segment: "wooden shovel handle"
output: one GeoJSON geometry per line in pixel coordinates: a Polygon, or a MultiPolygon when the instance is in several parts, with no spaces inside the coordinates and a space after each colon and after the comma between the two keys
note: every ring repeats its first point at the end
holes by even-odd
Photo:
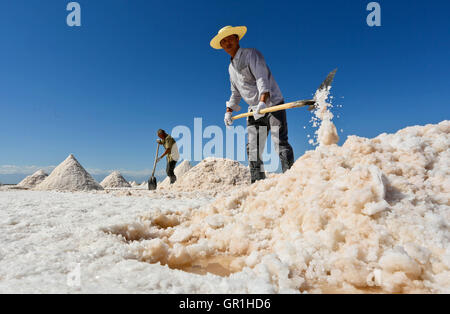
{"type": "MultiPolygon", "coordinates": [[[[278,105],[263,109],[259,112],[262,114],[279,111],[281,110],[310,106],[314,106],[315,102],[314,100],[300,100],[302,101],[297,101],[285,104],[278,105]]],[[[253,116],[253,112],[247,112],[249,113],[245,113],[237,115],[233,117],[232,116],[232,120],[236,120],[242,118],[253,116]]]]}
{"type": "Polygon", "coordinates": [[[157,161],[159,151],[159,147],[160,145],[158,142],[157,147],[156,154],[153,167],[152,176],[150,177],[154,177],[154,175],[156,167],[157,161]]]}

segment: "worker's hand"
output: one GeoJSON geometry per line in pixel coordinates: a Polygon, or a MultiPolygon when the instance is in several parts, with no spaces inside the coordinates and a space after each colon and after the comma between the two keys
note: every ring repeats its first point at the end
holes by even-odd
{"type": "Polygon", "coordinates": [[[157,164],[160,160],[161,162],[162,157],[158,157],[156,160],[156,162],[157,164]]]}
{"type": "Polygon", "coordinates": [[[162,140],[160,139],[158,139],[156,140],[158,144],[162,145],[162,140]]]}
{"type": "Polygon", "coordinates": [[[263,109],[267,108],[267,104],[261,101],[257,106],[254,107],[257,107],[253,109],[254,114],[253,115],[255,120],[257,120],[265,116],[265,114],[261,114],[260,111],[263,109]]]}
{"type": "Polygon", "coordinates": [[[224,121],[225,125],[227,126],[231,126],[233,123],[232,116],[232,112],[227,111],[225,114],[224,121]]]}

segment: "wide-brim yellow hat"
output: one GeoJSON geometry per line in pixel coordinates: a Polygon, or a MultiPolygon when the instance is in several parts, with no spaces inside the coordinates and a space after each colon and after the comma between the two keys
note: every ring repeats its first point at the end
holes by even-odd
{"type": "Polygon", "coordinates": [[[230,26],[226,26],[219,30],[219,31],[217,35],[211,40],[210,44],[212,48],[217,49],[223,49],[220,45],[220,41],[224,38],[229,36],[235,34],[239,36],[239,40],[243,38],[247,31],[247,27],[245,26],[238,26],[234,27],[230,26]]]}

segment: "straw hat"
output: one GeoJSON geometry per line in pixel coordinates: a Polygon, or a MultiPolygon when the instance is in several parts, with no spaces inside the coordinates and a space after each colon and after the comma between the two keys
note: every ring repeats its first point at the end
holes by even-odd
{"type": "Polygon", "coordinates": [[[217,49],[223,49],[220,45],[220,41],[224,38],[229,36],[235,34],[239,36],[239,40],[243,38],[247,31],[247,27],[245,26],[240,26],[234,27],[230,26],[226,26],[219,30],[219,31],[217,35],[211,40],[210,44],[212,48],[217,49]]]}

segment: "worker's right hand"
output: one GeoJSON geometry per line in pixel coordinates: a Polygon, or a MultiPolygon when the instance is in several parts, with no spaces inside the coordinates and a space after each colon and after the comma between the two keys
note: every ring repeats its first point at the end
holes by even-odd
{"type": "Polygon", "coordinates": [[[162,140],[160,139],[158,139],[156,140],[158,144],[162,145],[162,140]]]}
{"type": "Polygon", "coordinates": [[[267,108],[267,105],[265,103],[261,101],[257,106],[252,107],[254,112],[253,115],[255,120],[259,120],[261,118],[265,116],[265,114],[262,114],[259,112],[263,109],[267,108]]]}
{"type": "Polygon", "coordinates": [[[232,116],[232,112],[227,112],[225,113],[224,122],[226,126],[231,126],[233,123],[232,116]]]}

